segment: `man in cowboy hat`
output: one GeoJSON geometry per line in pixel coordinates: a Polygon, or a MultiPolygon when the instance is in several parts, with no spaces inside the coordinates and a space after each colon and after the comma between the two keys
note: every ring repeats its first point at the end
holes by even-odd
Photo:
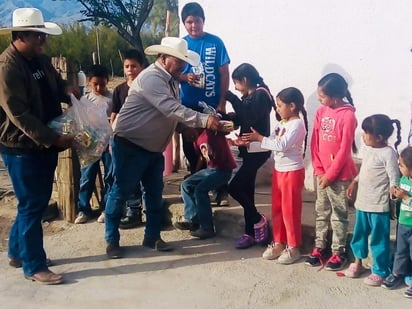
{"type": "Polygon", "coordinates": [[[143,245],[158,251],[169,251],[173,248],[160,238],[162,211],[162,199],[164,160],[162,153],[170,141],[175,130],[179,123],[192,127],[205,127],[216,131],[219,126],[219,119],[214,116],[200,113],[184,107],[180,102],[178,86],[178,79],[184,67],[186,62],[195,65],[199,63],[199,55],[187,49],[187,43],[183,39],[172,37],[162,38],[161,44],[150,46],[144,51],[148,55],[157,55],[156,61],[140,73],[130,86],[129,94],[116,119],[114,126],[114,136],[112,144],[112,154],[115,179],[106,204],[106,216],[105,237],[108,245],[106,251],[109,258],[121,258],[121,251],[119,245],[120,235],[118,230],[124,203],[133,193],[141,181],[143,189],[146,208],[146,224],[143,245]]]}
{"type": "Polygon", "coordinates": [[[10,267],[23,267],[23,271],[26,278],[43,284],[57,284],[62,282],[62,276],[54,273],[48,269],[45,252],[43,246],[43,235],[41,223],[42,215],[47,207],[51,195],[55,169],[57,165],[58,151],[70,147],[73,137],[59,135],[47,126],[48,122],[62,113],[60,102],[70,102],[65,90],[65,83],[51,64],[50,59],[42,54],[49,35],[57,35],[62,33],[61,27],[53,23],[44,22],[42,14],[37,8],[20,8],[13,11],[12,27],[0,29],[0,34],[11,33],[12,41],[8,48],[0,55],[0,153],[9,173],[18,202],[16,219],[10,230],[8,255],[10,267]]]}

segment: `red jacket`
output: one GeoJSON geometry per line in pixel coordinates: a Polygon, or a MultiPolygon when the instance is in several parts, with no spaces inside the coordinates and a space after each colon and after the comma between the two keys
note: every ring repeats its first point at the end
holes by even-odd
{"type": "Polygon", "coordinates": [[[215,168],[221,170],[233,170],[236,166],[236,164],[224,134],[220,132],[214,132],[205,128],[194,143],[195,148],[198,153],[203,156],[206,161],[209,168],[215,168]]]}

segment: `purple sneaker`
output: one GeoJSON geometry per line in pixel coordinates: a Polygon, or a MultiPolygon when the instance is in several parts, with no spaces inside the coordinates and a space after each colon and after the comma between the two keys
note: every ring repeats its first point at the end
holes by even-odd
{"type": "Polygon", "coordinates": [[[261,215],[261,219],[258,223],[254,224],[254,228],[255,240],[257,244],[262,244],[266,245],[267,244],[268,236],[268,223],[266,217],[263,215],[261,215]]]}
{"type": "Polygon", "coordinates": [[[253,237],[249,235],[245,234],[244,234],[236,241],[235,246],[238,249],[245,249],[250,247],[254,245],[255,241],[253,237]]]}

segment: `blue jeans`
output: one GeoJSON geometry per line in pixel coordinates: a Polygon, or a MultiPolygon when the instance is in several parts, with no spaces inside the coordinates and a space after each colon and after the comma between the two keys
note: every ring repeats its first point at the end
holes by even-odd
{"type": "Polygon", "coordinates": [[[195,223],[199,223],[201,228],[208,230],[214,230],[213,218],[209,195],[209,191],[214,190],[220,187],[228,182],[231,176],[232,172],[231,170],[220,170],[213,168],[205,168],[193,174],[182,182],[181,187],[181,191],[184,204],[184,213],[185,219],[195,223]]]}
{"type": "Polygon", "coordinates": [[[17,208],[17,216],[10,230],[8,256],[11,258],[21,259],[24,273],[28,277],[34,274],[47,269],[46,260],[46,255],[43,245],[43,233],[41,221],[42,216],[48,205],[51,196],[55,169],[57,165],[57,160],[58,156],[57,152],[42,152],[38,151],[21,155],[1,154],[8,171],[18,203],[17,208]]]}
{"type": "Polygon", "coordinates": [[[112,141],[112,155],[114,182],[107,199],[105,215],[105,238],[108,243],[118,243],[120,239],[119,228],[123,207],[127,199],[134,195],[138,186],[142,184],[143,196],[146,207],[146,217],[145,238],[156,240],[160,238],[161,223],[163,210],[162,190],[164,186],[163,181],[164,159],[162,152],[149,152],[140,147],[122,139],[115,137],[112,141]]]}
{"type": "MultiPolygon", "coordinates": [[[[85,214],[90,215],[92,211],[91,207],[90,202],[95,186],[97,174],[100,167],[100,160],[99,160],[81,169],[80,188],[79,192],[78,211],[84,212],[85,214]]],[[[106,203],[108,193],[113,182],[112,167],[112,161],[110,153],[107,148],[102,154],[101,161],[103,162],[104,170],[104,186],[101,193],[102,199],[100,207],[103,211],[106,203]]]]}
{"type": "Polygon", "coordinates": [[[397,228],[396,249],[394,262],[393,269],[393,273],[400,275],[407,275],[412,276],[412,228],[401,224],[398,224],[397,228]]]}

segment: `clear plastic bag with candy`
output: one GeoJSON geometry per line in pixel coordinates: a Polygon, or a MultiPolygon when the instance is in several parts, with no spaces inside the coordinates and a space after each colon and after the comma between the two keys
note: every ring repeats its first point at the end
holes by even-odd
{"type": "Polygon", "coordinates": [[[50,127],[60,134],[67,134],[74,135],[74,147],[78,155],[81,166],[83,167],[95,162],[100,159],[103,152],[107,147],[112,134],[112,130],[107,118],[106,106],[95,105],[84,96],[79,100],[71,94],[71,99],[72,105],[63,114],[49,122],[49,127],[50,127]]]}

